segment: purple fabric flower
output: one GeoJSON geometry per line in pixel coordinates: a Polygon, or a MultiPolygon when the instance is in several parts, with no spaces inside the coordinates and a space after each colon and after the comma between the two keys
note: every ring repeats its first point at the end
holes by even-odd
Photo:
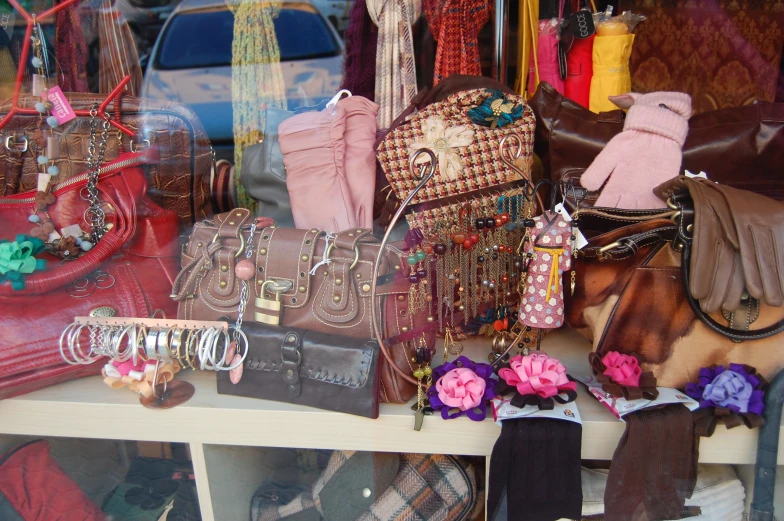
{"type": "Polygon", "coordinates": [[[431,407],[441,412],[442,418],[447,419],[456,418],[464,414],[474,421],[481,421],[485,419],[487,410],[487,402],[496,396],[495,389],[496,380],[491,379],[493,372],[489,364],[475,363],[465,356],[461,356],[454,361],[445,363],[433,370],[433,378],[436,383],[429,388],[427,392],[431,407]],[[470,407],[463,407],[466,403],[470,407]],[[458,403],[462,405],[452,406],[458,403]]]}
{"type": "Polygon", "coordinates": [[[726,408],[737,414],[745,414],[749,413],[761,415],[764,409],[762,381],[749,367],[739,364],[730,364],[728,369],[723,366],[716,366],[700,369],[697,383],[688,383],[685,389],[687,394],[699,402],[700,408],[721,407],[726,408]]]}

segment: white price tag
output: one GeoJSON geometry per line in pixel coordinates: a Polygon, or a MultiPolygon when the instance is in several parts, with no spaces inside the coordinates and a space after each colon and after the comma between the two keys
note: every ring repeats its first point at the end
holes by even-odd
{"type": "MultiPolygon", "coordinates": [[[[583,248],[589,244],[587,240],[578,228],[575,234],[575,243],[574,247],[578,250],[583,248]]],[[[562,203],[558,203],[555,207],[555,211],[563,217],[567,222],[571,222],[572,220],[571,216],[562,203]]]]}
{"type": "Polygon", "coordinates": [[[39,173],[37,180],[37,191],[46,191],[51,183],[51,175],[43,173],[39,173]]]}
{"type": "Polygon", "coordinates": [[[497,397],[492,400],[492,407],[495,422],[500,425],[503,420],[519,418],[548,418],[574,422],[582,425],[582,421],[575,401],[565,404],[555,402],[553,410],[540,410],[536,405],[528,405],[521,409],[511,405],[510,400],[501,397],[497,397]]]}
{"type": "Polygon", "coordinates": [[[653,400],[643,398],[636,400],[628,400],[624,398],[617,398],[602,390],[602,385],[591,376],[579,376],[573,378],[587,387],[588,391],[617,418],[623,421],[623,416],[635,411],[647,408],[668,404],[681,403],[687,407],[691,411],[695,410],[699,407],[699,403],[677,389],[662,387],[657,387],[659,394],[657,398],[653,400]]]}
{"type": "Polygon", "coordinates": [[[75,224],[62,228],[60,231],[63,237],[80,237],[84,234],[79,224],[75,224]]]}

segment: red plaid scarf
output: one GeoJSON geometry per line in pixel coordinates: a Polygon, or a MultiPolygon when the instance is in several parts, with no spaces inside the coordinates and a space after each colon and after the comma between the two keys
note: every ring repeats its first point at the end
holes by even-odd
{"type": "Polygon", "coordinates": [[[483,26],[487,23],[492,12],[493,3],[489,0],[424,0],[424,10],[433,35],[438,43],[435,65],[434,85],[452,74],[461,74],[482,76],[478,44],[478,35],[483,26]]]}

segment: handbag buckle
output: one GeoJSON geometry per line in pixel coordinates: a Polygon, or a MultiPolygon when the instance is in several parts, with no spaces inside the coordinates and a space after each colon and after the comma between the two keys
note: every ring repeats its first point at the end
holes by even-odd
{"type": "Polygon", "coordinates": [[[5,140],[5,146],[8,151],[16,153],[23,153],[27,152],[29,146],[29,142],[27,136],[23,135],[21,139],[17,140],[15,135],[8,135],[5,140]]]}
{"type": "MultiPolygon", "coordinates": [[[[349,268],[349,271],[351,271],[355,268],[358,263],[360,254],[358,245],[354,245],[354,258],[352,263],[349,268]]],[[[322,262],[328,263],[330,261],[332,249],[334,248],[334,241],[329,244],[325,253],[324,254],[322,262]]]]}

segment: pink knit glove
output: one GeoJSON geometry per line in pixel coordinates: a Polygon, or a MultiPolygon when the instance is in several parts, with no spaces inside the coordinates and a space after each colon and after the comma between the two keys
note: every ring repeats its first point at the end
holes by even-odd
{"type": "Polygon", "coordinates": [[[624,130],[610,141],[579,179],[583,187],[592,191],[602,190],[595,206],[613,207],[629,209],[650,209],[666,207],[665,203],[653,193],[653,188],[679,174],[682,160],[682,147],[688,132],[688,119],[691,114],[691,99],[689,95],[677,92],[657,92],[643,95],[635,93],[609,97],[620,108],[629,108],[624,125],[624,130]]]}

